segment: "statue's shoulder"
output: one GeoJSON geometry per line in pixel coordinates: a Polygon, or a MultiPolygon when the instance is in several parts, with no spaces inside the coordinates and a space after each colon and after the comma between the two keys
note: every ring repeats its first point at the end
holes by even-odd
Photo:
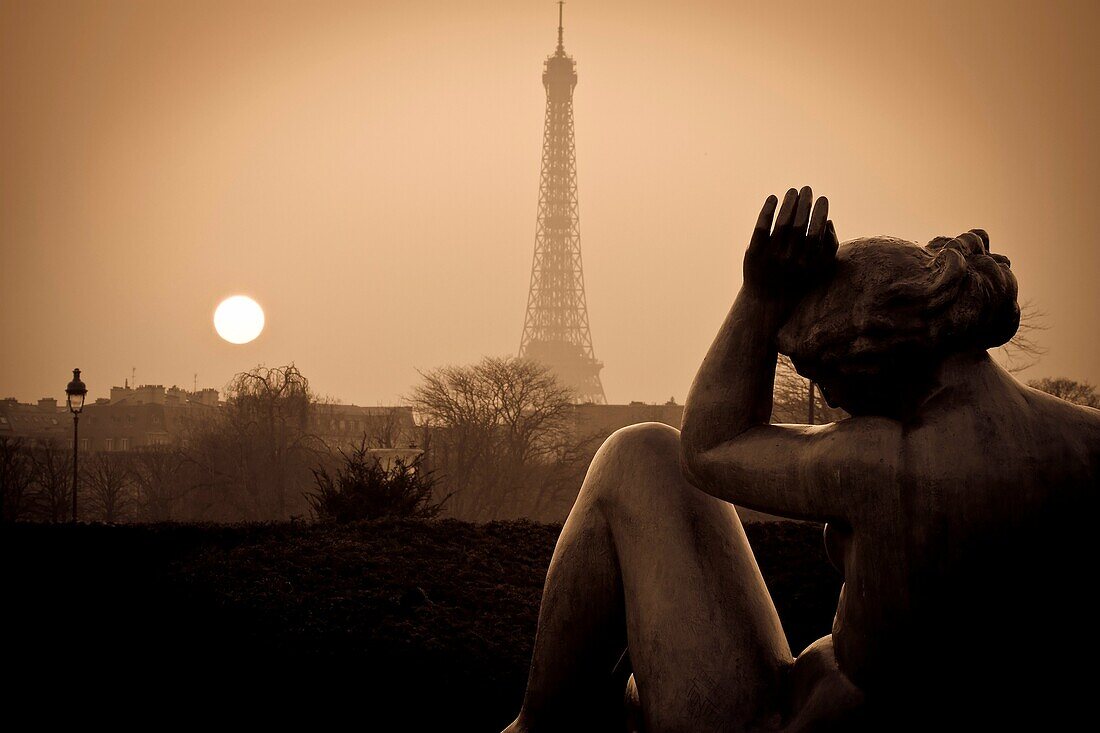
{"type": "Polygon", "coordinates": [[[1032,387],[1020,385],[1030,408],[1035,416],[1038,428],[1034,433],[1038,442],[1060,457],[1063,462],[1067,460],[1088,464],[1094,478],[1100,480],[1100,410],[1069,402],[1032,387]]]}
{"type": "Polygon", "coordinates": [[[1022,510],[1038,512],[1051,504],[1074,503],[1083,499],[1082,491],[1092,493],[1100,479],[1100,411],[1067,402],[1012,380],[1005,388],[975,393],[972,400],[957,401],[944,400],[925,413],[920,421],[906,427],[901,445],[900,478],[912,502],[927,496],[929,511],[952,511],[952,507],[981,507],[990,517],[1022,510]]]}
{"type": "Polygon", "coordinates": [[[1027,385],[1019,384],[1019,388],[1032,408],[1041,414],[1046,415],[1058,421],[1067,421],[1071,424],[1090,427],[1100,432],[1100,409],[1090,407],[1073,403],[1061,398],[1027,385]]]}

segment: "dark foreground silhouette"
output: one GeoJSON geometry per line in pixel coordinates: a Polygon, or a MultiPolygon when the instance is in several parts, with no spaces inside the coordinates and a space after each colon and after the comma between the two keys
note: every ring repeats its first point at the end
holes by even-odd
{"type": "MultiPolygon", "coordinates": [[[[5,668],[15,683],[6,690],[9,711],[68,713],[90,720],[238,720],[252,724],[297,719],[320,723],[353,716],[367,726],[399,714],[413,731],[444,724],[448,730],[497,730],[510,720],[523,694],[544,578],[560,526],[509,521],[480,525],[443,521],[382,521],[341,526],[293,524],[101,526],[9,525],[2,528],[5,668]]],[[[819,525],[807,523],[750,523],[746,529],[793,646],[800,648],[829,630],[841,581],[826,559],[819,525]]]]}

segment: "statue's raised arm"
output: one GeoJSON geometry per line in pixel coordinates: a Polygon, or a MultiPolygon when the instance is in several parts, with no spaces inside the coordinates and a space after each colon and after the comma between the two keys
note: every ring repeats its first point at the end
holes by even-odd
{"type": "Polygon", "coordinates": [[[769,195],[763,206],[744,257],[744,284],[695,378],[686,403],[681,439],[684,474],[698,487],[722,499],[767,512],[820,519],[846,519],[859,502],[863,483],[845,485],[843,493],[837,484],[838,468],[859,469],[865,474],[892,470],[887,457],[896,453],[897,428],[890,420],[870,419],[854,423],[818,427],[769,425],[779,332],[808,292],[826,283],[834,270],[838,242],[833,222],[828,219],[829,201],[823,197],[814,204],[811,188],[789,189],[772,227],[778,199],[769,195]]]}

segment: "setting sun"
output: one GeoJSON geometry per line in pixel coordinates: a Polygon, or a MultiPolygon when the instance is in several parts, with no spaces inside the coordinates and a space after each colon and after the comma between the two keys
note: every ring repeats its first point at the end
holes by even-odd
{"type": "Polygon", "coordinates": [[[265,323],[264,312],[258,303],[249,297],[241,295],[236,295],[223,300],[218,306],[214,314],[214,327],[221,338],[228,342],[235,344],[244,344],[252,341],[259,336],[263,330],[265,323]]]}

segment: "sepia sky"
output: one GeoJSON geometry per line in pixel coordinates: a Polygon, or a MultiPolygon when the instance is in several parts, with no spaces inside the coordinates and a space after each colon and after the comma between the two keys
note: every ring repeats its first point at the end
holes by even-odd
{"type": "MultiPolygon", "coordinates": [[[[76,2],[0,0],[0,396],[59,398],[76,365],[96,398],[137,370],[138,382],[219,387],[252,365],[296,362],[318,393],[360,404],[394,403],[417,379],[416,369],[516,352],[521,334],[534,238],[544,100],[540,64],[555,46],[556,6],[551,0],[342,2],[76,2]],[[266,310],[267,328],[257,341],[238,347],[218,339],[210,320],[218,301],[237,292],[253,296],[266,310]]],[[[681,400],[741,281],[739,261],[764,196],[807,183],[829,197],[840,239],[884,233],[919,241],[980,226],[1012,261],[1022,297],[1047,314],[1039,340],[1049,351],[1023,378],[1058,375],[1100,383],[1100,211],[1095,180],[1100,167],[1100,50],[1094,40],[1100,5],[1080,2],[675,2],[575,0],[565,4],[565,46],[579,64],[575,108],[582,246],[593,340],[609,402],[681,400]]]]}

